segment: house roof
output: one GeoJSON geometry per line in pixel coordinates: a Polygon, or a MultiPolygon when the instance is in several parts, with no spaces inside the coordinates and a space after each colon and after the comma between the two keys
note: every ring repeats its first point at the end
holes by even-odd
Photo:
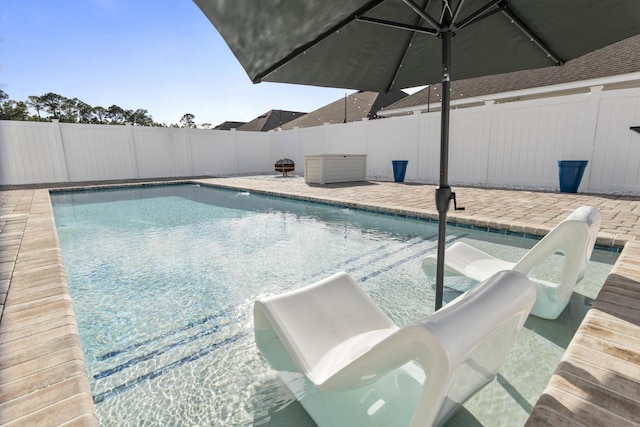
{"type": "Polygon", "coordinates": [[[346,103],[344,98],[339,99],[314,111],[293,120],[282,126],[283,129],[288,129],[309,127],[321,125],[325,123],[335,124],[336,123],[343,123],[345,119],[345,112],[347,122],[359,121],[365,118],[373,119],[377,118],[377,113],[383,108],[408,96],[409,95],[400,90],[396,90],[385,93],[381,93],[364,91],[359,91],[346,96],[346,103]]]}
{"type": "MultiPolygon", "coordinates": [[[[595,51],[568,62],[563,66],[557,66],[479,77],[451,82],[451,100],[479,97],[488,95],[541,87],[626,74],[640,72],[640,34],[595,51]]],[[[436,84],[422,90],[389,106],[386,110],[408,109],[415,106],[431,104],[440,104],[441,84],[436,84]]],[[[452,76],[455,76],[455,64],[452,68],[452,76]]]]}
{"type": "Polygon", "coordinates": [[[302,112],[298,112],[282,110],[270,110],[238,128],[237,131],[259,131],[264,132],[272,130],[282,126],[284,124],[305,114],[302,112]]]}
{"type": "Polygon", "coordinates": [[[214,127],[215,130],[225,130],[236,129],[245,124],[247,122],[231,121],[226,121],[214,127]]]}

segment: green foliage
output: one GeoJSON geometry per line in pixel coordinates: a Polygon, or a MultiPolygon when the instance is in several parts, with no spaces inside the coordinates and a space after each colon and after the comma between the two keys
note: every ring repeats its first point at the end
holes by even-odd
{"type": "Polygon", "coordinates": [[[7,100],[2,103],[0,109],[0,114],[3,120],[16,120],[21,121],[28,120],[29,115],[28,110],[28,106],[23,102],[17,102],[13,100],[7,100]]]}
{"type": "MultiPolygon", "coordinates": [[[[139,108],[135,110],[126,109],[114,104],[107,108],[100,106],[92,106],[76,98],[68,98],[58,94],[50,92],[40,96],[30,95],[26,101],[17,101],[10,99],[8,94],[0,89],[0,120],[35,121],[49,121],[56,119],[66,123],[109,124],[121,125],[128,122],[140,126],[168,127],[163,123],[156,123],[146,109],[139,108]]],[[[182,126],[173,123],[170,127],[182,127],[197,128],[194,114],[186,113],[180,121],[182,126]]],[[[211,128],[211,124],[204,124],[203,128],[211,128]]]]}
{"type": "Polygon", "coordinates": [[[38,96],[29,96],[26,102],[26,103],[31,109],[35,110],[38,118],[38,120],[42,120],[41,113],[42,110],[44,110],[44,102],[42,97],[38,96]]]}
{"type": "Polygon", "coordinates": [[[62,109],[63,102],[67,99],[59,95],[51,92],[42,96],[42,99],[45,110],[53,119],[61,119],[62,109]]]}
{"type": "Polygon", "coordinates": [[[182,127],[189,128],[195,128],[197,127],[194,121],[195,116],[191,113],[187,113],[182,116],[180,122],[182,125],[182,127]]]}

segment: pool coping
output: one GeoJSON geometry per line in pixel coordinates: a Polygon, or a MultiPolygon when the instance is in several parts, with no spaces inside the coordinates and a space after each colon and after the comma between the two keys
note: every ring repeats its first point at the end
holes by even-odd
{"type": "Polygon", "coordinates": [[[77,325],[62,261],[48,190],[26,190],[16,193],[13,212],[0,211],[2,260],[3,270],[4,289],[0,325],[0,426],[40,425],[63,426],[97,426],[98,422],[88,379],[77,325]]]}
{"type": "MultiPolygon", "coordinates": [[[[27,189],[1,193],[13,193],[15,207],[10,211],[0,206],[0,247],[2,251],[0,262],[0,295],[4,296],[0,325],[0,426],[41,424],[67,426],[94,426],[98,424],[81,348],[77,326],[62,262],[48,189],[27,189]]],[[[640,420],[634,410],[640,402],[640,323],[640,269],[640,240],[622,239],[624,249],[535,407],[526,425],[579,425],[615,419],[623,424],[636,424],[640,420]]],[[[224,183],[217,179],[195,179],[170,181],[178,183],[199,183],[233,189],[241,189],[279,196],[339,204],[344,202],[288,192],[279,193],[224,183]]],[[[431,213],[363,203],[351,200],[347,206],[430,219],[431,213]]],[[[474,222],[476,226],[500,225],[499,219],[489,224],[482,219],[474,222]]],[[[544,234],[549,228],[532,226],[534,236],[544,234]]],[[[514,230],[511,224],[501,224],[504,230],[514,230]]],[[[612,242],[609,236],[604,236],[604,242],[612,242]]],[[[515,232],[526,231],[521,226],[515,232]]]]}

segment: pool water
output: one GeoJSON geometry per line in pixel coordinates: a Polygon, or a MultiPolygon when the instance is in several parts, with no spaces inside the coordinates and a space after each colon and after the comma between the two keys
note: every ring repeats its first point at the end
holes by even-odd
{"type": "MultiPolygon", "coordinates": [[[[434,280],[426,277],[419,265],[425,254],[436,252],[437,223],[195,185],[164,185],[105,190],[52,193],[55,220],[99,420],[102,426],[146,425],[271,426],[311,426],[315,425],[258,353],[253,340],[252,306],[255,299],[312,283],[339,270],[347,271],[399,326],[434,312],[434,280]]],[[[618,254],[596,249],[584,280],[578,284],[570,306],[556,322],[530,317],[496,380],[468,401],[448,425],[523,425],[618,254]]],[[[462,240],[494,255],[515,261],[536,243],[535,239],[449,226],[447,242],[462,240]]],[[[445,278],[445,303],[475,284],[466,278],[445,278]]],[[[557,274],[558,260],[551,260],[541,274],[557,274]]]]}

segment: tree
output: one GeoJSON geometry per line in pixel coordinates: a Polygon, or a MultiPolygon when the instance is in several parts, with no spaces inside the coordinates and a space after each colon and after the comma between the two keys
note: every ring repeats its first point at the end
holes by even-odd
{"type": "Polygon", "coordinates": [[[189,128],[195,128],[197,127],[194,120],[196,116],[190,113],[185,113],[180,120],[180,122],[182,125],[182,127],[189,128]]]}
{"type": "Polygon", "coordinates": [[[126,118],[125,110],[122,108],[114,104],[107,109],[106,117],[110,120],[110,124],[122,124],[125,122],[126,118]]]}
{"type": "Polygon", "coordinates": [[[9,97],[1,88],[0,91],[0,120],[4,120],[5,118],[4,105],[4,101],[8,99],[9,97]]]}
{"type": "Polygon", "coordinates": [[[146,126],[150,126],[153,124],[153,120],[146,109],[137,109],[130,114],[126,120],[136,125],[146,126]]]}
{"type": "Polygon", "coordinates": [[[18,102],[14,100],[9,99],[9,95],[7,93],[0,89],[0,120],[28,120],[29,116],[28,111],[28,106],[23,102],[18,102]]]}
{"type": "Polygon", "coordinates": [[[211,129],[213,125],[210,123],[207,122],[205,123],[200,124],[200,127],[204,129],[211,129]]]}
{"type": "Polygon", "coordinates": [[[2,102],[2,107],[1,118],[5,120],[9,120],[24,121],[28,120],[29,114],[28,107],[25,102],[12,100],[8,100],[2,102]]]}
{"type": "Polygon", "coordinates": [[[26,103],[29,107],[35,110],[38,118],[38,120],[42,120],[42,118],[40,112],[44,109],[45,105],[44,104],[43,97],[37,96],[31,95],[33,96],[28,96],[26,103]]]}
{"type": "Polygon", "coordinates": [[[78,100],[76,103],[76,109],[78,120],[78,122],[83,123],[92,123],[92,117],[94,109],[92,106],[82,101],[78,100]]]}
{"type": "Polygon", "coordinates": [[[50,92],[42,96],[42,100],[44,107],[45,111],[47,111],[53,119],[60,119],[62,111],[62,105],[66,99],[66,98],[60,95],[50,92]]]}
{"type": "Polygon", "coordinates": [[[79,122],[78,121],[77,105],[79,100],[76,98],[68,99],[70,98],[65,98],[61,105],[62,113],[60,118],[62,122],[73,123],[79,122]]]}
{"type": "Polygon", "coordinates": [[[92,108],[92,116],[91,123],[98,124],[105,124],[108,112],[109,111],[105,108],[101,106],[97,106],[92,108]]]}
{"type": "MultiPolygon", "coordinates": [[[[29,96],[25,102],[20,102],[9,99],[9,95],[0,89],[0,120],[20,120],[49,121],[54,118],[63,122],[76,123],[107,124],[122,124],[127,121],[137,125],[144,126],[167,127],[166,123],[156,123],[146,109],[126,109],[114,104],[107,109],[100,106],[94,107],[76,98],[68,98],[52,92],[47,93],[41,96],[29,96]]],[[[194,121],[195,116],[189,113],[184,115],[181,121],[182,125],[176,124],[170,125],[174,127],[187,127],[196,128],[197,126],[194,121]]]]}

